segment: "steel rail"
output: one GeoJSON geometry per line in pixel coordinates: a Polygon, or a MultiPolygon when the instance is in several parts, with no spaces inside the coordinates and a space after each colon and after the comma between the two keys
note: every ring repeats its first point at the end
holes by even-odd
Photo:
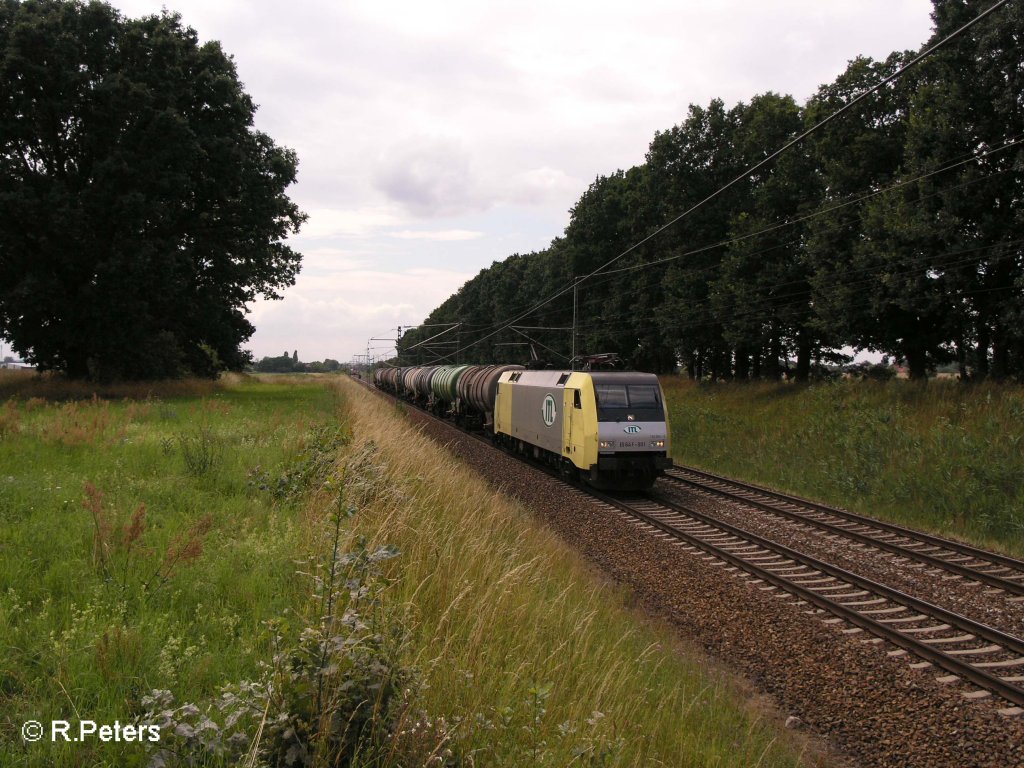
{"type": "MultiPolygon", "coordinates": [[[[964,662],[929,645],[915,640],[844,605],[763,568],[643,511],[626,502],[599,492],[591,492],[594,497],[743,570],[912,653],[1018,706],[1024,707],[1024,689],[1009,683],[997,676],[964,662]]],[[[702,514],[685,506],[657,499],[668,511],[683,515],[794,561],[922,613],[1018,653],[1024,653],[1024,641],[995,629],[808,556],[752,533],[702,514]]]]}

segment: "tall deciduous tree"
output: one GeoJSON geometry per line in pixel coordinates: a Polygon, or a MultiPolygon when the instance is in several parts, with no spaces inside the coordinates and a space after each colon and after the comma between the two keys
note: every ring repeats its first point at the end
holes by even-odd
{"type": "MultiPolygon", "coordinates": [[[[697,379],[709,375],[715,378],[730,375],[732,350],[725,339],[721,323],[709,311],[711,282],[721,269],[722,249],[706,247],[727,240],[731,218],[747,190],[746,185],[740,184],[712,200],[660,235],[656,243],[662,255],[674,259],[664,278],[664,301],[657,321],[691,376],[697,379]]],[[[657,210],[657,223],[666,223],[707,198],[734,178],[743,169],[738,165],[734,145],[739,115],[739,109],[726,110],[723,102],[716,98],[705,108],[691,104],[686,120],[669,130],[656,133],[647,153],[647,174],[651,204],[657,210]]]]}
{"type": "MultiPolygon", "coordinates": [[[[940,51],[928,64],[908,126],[905,172],[928,175],[907,188],[903,198],[916,201],[907,219],[913,223],[919,241],[939,255],[932,266],[933,281],[944,288],[945,307],[953,323],[950,338],[960,360],[962,373],[979,378],[1024,373],[1024,256],[1020,234],[1024,208],[1020,192],[1024,184],[1024,150],[1017,144],[1024,129],[1024,72],[1020,46],[1024,28],[1024,13],[1019,4],[1010,4],[985,19],[940,51]]],[[[935,0],[935,39],[940,39],[979,14],[988,4],[974,0],[935,0]]]]}
{"type": "MultiPolygon", "coordinates": [[[[820,335],[811,328],[813,313],[809,287],[810,267],[803,253],[804,231],[800,225],[780,226],[815,207],[821,195],[812,161],[800,146],[779,158],[749,178],[750,191],[731,225],[733,240],[727,247],[717,279],[712,284],[711,304],[725,331],[726,338],[735,345],[735,376],[742,379],[753,373],[776,379],[781,375],[780,361],[795,352],[797,380],[805,381],[809,378],[812,356],[820,347],[820,335]]],[[[743,166],[754,167],[770,150],[784,145],[802,131],[803,114],[792,97],[768,93],[754,97],[749,105],[737,107],[739,118],[735,141],[737,154],[743,166]]]]}
{"type": "Polygon", "coordinates": [[[252,127],[255,105],[244,91],[231,58],[214,41],[200,45],[196,33],[171,12],[131,21],[104,3],[54,0],[0,0],[0,286],[0,331],[21,354],[44,369],[62,370],[72,377],[147,378],[191,374],[212,375],[219,369],[241,367],[248,358],[239,347],[255,330],[245,317],[245,306],[259,295],[278,299],[280,289],[293,284],[302,258],[283,242],[306,218],[284,192],[296,177],[297,157],[252,127]]]}
{"type": "MultiPolygon", "coordinates": [[[[858,108],[814,135],[812,145],[820,164],[826,204],[833,207],[809,224],[808,252],[813,268],[814,301],[820,327],[855,347],[870,348],[905,357],[912,378],[923,379],[948,335],[947,318],[938,297],[942,292],[932,279],[930,252],[923,252],[914,234],[901,227],[901,212],[890,197],[868,199],[864,196],[894,183],[905,160],[907,121],[916,87],[914,71],[864,100],[858,108]]],[[[834,83],[821,87],[806,109],[810,122],[815,123],[901,67],[911,55],[894,53],[884,63],[858,57],[834,83]]]]}

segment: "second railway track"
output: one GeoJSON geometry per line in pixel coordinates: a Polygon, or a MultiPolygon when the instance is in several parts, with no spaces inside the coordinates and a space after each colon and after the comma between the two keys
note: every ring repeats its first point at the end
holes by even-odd
{"type": "Polygon", "coordinates": [[[1024,597],[1024,561],[979,549],[969,545],[909,529],[850,512],[688,467],[678,467],[668,472],[666,482],[682,485],[835,535],[983,584],[1019,598],[1024,597]]]}

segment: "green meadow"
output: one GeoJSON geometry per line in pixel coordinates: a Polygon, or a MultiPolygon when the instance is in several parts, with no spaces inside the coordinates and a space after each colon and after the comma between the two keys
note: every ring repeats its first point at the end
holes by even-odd
{"type": "Polygon", "coordinates": [[[808,759],[798,736],[780,729],[770,713],[746,703],[744,691],[627,609],[628,597],[601,580],[526,513],[411,428],[401,414],[343,377],[270,377],[109,389],[99,394],[46,381],[0,379],[5,402],[0,409],[0,764],[7,766],[282,765],[437,766],[792,766],[808,759]],[[51,740],[50,722],[65,721],[73,738],[85,720],[112,730],[77,741],[51,740]],[[21,729],[30,719],[44,724],[44,739],[26,742],[21,729]]]}
{"type": "Polygon", "coordinates": [[[296,575],[295,558],[307,549],[308,534],[297,506],[275,503],[253,483],[253,468],[289,466],[319,425],[337,425],[339,396],[325,387],[282,383],[208,387],[204,395],[51,401],[33,397],[9,400],[0,412],[0,734],[3,765],[69,765],[138,763],[145,755],[139,745],[23,743],[18,732],[22,722],[89,719],[99,723],[130,722],[143,712],[142,698],[153,689],[170,689],[186,700],[211,697],[225,681],[254,676],[269,653],[273,639],[265,624],[300,604],[309,590],[296,575]]]}

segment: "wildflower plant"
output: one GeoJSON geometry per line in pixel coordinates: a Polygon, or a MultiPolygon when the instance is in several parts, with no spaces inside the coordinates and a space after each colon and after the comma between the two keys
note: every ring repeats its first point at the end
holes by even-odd
{"type": "Polygon", "coordinates": [[[343,522],[356,511],[339,503],[339,509],[331,518],[330,553],[325,561],[311,563],[304,575],[310,578],[314,618],[295,631],[282,619],[268,623],[275,651],[260,681],[243,681],[223,687],[218,698],[202,707],[191,703],[177,704],[169,690],[154,690],[142,701],[147,710],[141,722],[160,726],[163,739],[150,761],[151,768],[196,764],[212,760],[229,764],[301,766],[346,764],[384,751],[402,711],[403,691],[413,684],[414,673],[399,661],[405,634],[386,609],[381,595],[388,584],[380,565],[398,555],[396,548],[385,546],[371,549],[364,537],[357,537],[346,551],[342,551],[343,522]]]}

